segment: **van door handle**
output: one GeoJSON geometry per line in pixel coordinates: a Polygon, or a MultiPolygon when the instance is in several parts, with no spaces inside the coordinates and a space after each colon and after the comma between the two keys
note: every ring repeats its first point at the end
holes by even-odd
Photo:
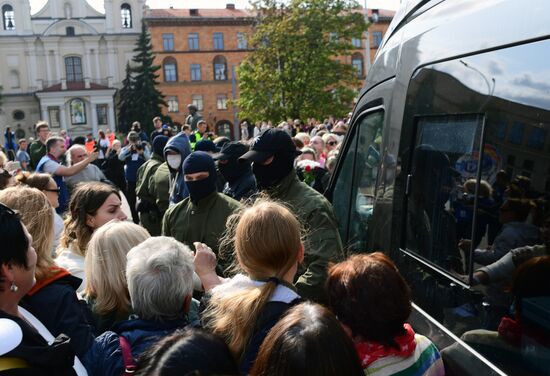
{"type": "Polygon", "coordinates": [[[409,195],[411,186],[412,174],[408,174],[406,179],[406,183],[405,194],[407,196],[409,195]]]}

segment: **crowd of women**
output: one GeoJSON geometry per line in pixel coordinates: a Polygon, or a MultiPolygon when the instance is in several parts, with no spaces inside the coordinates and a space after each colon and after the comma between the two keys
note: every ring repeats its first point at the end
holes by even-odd
{"type": "Polygon", "coordinates": [[[2,368],[9,364],[27,374],[71,374],[116,375],[133,373],[141,375],[202,374],[231,375],[283,375],[388,374],[387,366],[394,372],[415,369],[410,374],[444,374],[438,351],[428,339],[415,333],[406,322],[411,309],[409,289],[392,261],[380,253],[356,256],[330,267],[327,288],[330,297],[328,307],[301,299],[292,284],[304,254],[301,224],[286,206],[267,200],[260,200],[236,214],[228,233],[234,245],[236,274],[229,279],[216,275],[216,256],[207,245],[196,243],[194,254],[189,247],[169,237],[152,237],[140,226],[124,220],[117,190],[102,183],[84,183],[78,187],[72,198],[58,254],[66,247],[75,247],[83,253],[84,262],[83,279],[77,278],[52,258],[54,212],[48,197],[37,188],[17,187],[0,191],[0,230],[3,243],[1,255],[0,312],[4,342],[2,368]],[[197,294],[195,278],[204,291],[199,303],[197,294]]]}

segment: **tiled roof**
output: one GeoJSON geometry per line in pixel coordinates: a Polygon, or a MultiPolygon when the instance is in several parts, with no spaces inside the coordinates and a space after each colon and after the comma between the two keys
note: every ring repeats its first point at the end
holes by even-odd
{"type": "Polygon", "coordinates": [[[177,18],[244,18],[253,17],[254,15],[253,11],[242,9],[197,9],[198,15],[190,15],[190,9],[171,9],[148,9],[147,11],[146,18],[162,18],[166,19],[177,18]]]}
{"type": "Polygon", "coordinates": [[[67,89],[62,91],[61,87],[61,83],[48,87],[43,89],[42,92],[48,92],[67,91],[90,90],[100,90],[111,89],[107,86],[101,85],[100,84],[90,83],[90,88],[85,88],[85,82],[67,82],[67,89]]]}

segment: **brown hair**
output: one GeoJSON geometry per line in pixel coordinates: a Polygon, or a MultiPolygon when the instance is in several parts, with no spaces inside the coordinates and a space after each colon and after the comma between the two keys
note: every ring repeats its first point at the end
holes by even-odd
{"type": "Polygon", "coordinates": [[[49,174],[43,173],[39,173],[21,172],[15,176],[15,180],[20,184],[28,185],[29,187],[36,188],[42,191],[46,189],[48,185],[53,178],[49,174]]]}
{"type": "MultiPolygon", "coordinates": [[[[272,277],[280,279],[297,263],[302,244],[300,223],[292,213],[282,205],[268,200],[259,200],[253,206],[246,209],[228,220],[229,231],[228,237],[233,239],[236,257],[239,265],[253,280],[266,280],[272,277]]],[[[221,336],[226,342],[236,358],[240,358],[245,347],[253,331],[260,313],[278,285],[275,281],[269,281],[263,285],[234,293],[228,294],[213,294],[208,308],[205,313],[206,326],[214,333],[221,336]]]]}
{"type": "Polygon", "coordinates": [[[250,373],[251,376],[292,376],[296,375],[313,376],[346,375],[357,376],[364,374],[352,341],[342,328],[335,316],[327,309],[320,305],[308,301],[292,308],[270,331],[261,346],[257,357],[250,373]]]}
{"type": "Polygon", "coordinates": [[[42,121],[37,122],[35,126],[35,130],[38,134],[42,128],[48,128],[49,130],[49,126],[48,122],[42,120],[42,121]]]}
{"type": "Polygon", "coordinates": [[[52,207],[44,193],[35,188],[25,187],[11,187],[4,190],[0,191],[0,202],[13,209],[19,212],[21,220],[33,238],[33,246],[37,254],[37,261],[35,274],[38,281],[48,277],[51,272],[51,267],[55,265],[51,255],[54,235],[54,220],[52,207]]]}
{"type": "Polygon", "coordinates": [[[86,225],[87,215],[95,215],[97,211],[103,204],[111,194],[115,194],[120,200],[120,195],[117,188],[105,183],[95,182],[79,183],[74,190],[69,205],[69,213],[66,218],[64,224],[64,230],[60,242],[60,247],[64,248],[68,248],[71,243],[73,243],[73,250],[83,256],[85,256],[86,249],[94,229],[86,225]]]}
{"type": "Polygon", "coordinates": [[[371,254],[353,255],[345,261],[329,267],[327,286],[330,306],[341,322],[350,328],[355,336],[361,336],[366,340],[376,341],[387,345],[396,346],[393,337],[404,334],[404,324],[411,313],[410,290],[407,284],[390,258],[379,251],[371,254]]]}

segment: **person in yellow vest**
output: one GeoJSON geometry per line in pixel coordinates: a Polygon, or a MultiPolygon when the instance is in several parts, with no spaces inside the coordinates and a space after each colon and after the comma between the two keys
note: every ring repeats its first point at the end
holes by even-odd
{"type": "Polygon", "coordinates": [[[196,143],[204,139],[208,139],[213,140],[213,136],[214,136],[212,132],[208,132],[208,127],[206,121],[202,120],[199,120],[197,124],[197,129],[194,133],[190,135],[189,139],[191,146],[191,148],[194,152],[196,143]]]}

